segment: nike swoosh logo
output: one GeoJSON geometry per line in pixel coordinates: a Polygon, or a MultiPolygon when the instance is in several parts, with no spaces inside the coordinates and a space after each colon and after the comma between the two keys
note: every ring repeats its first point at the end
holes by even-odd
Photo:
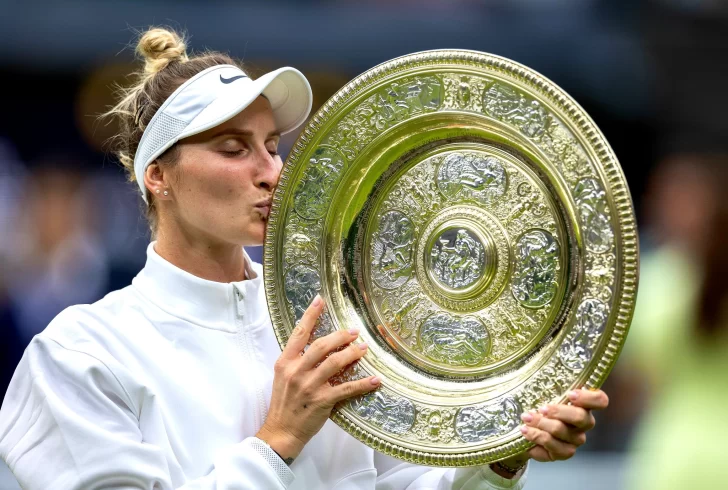
{"type": "Polygon", "coordinates": [[[220,75],[220,80],[223,84],[227,84],[231,83],[236,80],[239,79],[243,78],[247,78],[247,76],[245,75],[233,76],[235,77],[227,78],[227,79],[222,77],[222,75],[220,75]]]}

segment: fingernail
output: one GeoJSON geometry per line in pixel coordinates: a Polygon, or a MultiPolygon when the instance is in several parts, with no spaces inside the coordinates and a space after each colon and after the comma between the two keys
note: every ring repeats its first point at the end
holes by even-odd
{"type": "Polygon", "coordinates": [[[533,418],[533,417],[530,413],[526,412],[521,415],[521,419],[525,422],[527,423],[532,422],[533,418]]]}
{"type": "Polygon", "coordinates": [[[568,398],[573,401],[577,400],[579,396],[579,392],[573,390],[568,392],[568,398]]]}
{"type": "Polygon", "coordinates": [[[348,331],[350,335],[358,335],[360,330],[357,328],[352,328],[348,331]]]}
{"type": "Polygon", "coordinates": [[[373,385],[377,385],[380,384],[380,378],[375,376],[376,377],[374,377],[370,379],[370,383],[373,385]]]}
{"type": "Polygon", "coordinates": [[[359,345],[359,349],[364,350],[366,350],[368,347],[369,346],[365,343],[360,343],[359,345]]]}
{"type": "Polygon", "coordinates": [[[526,426],[522,426],[520,430],[522,434],[526,435],[528,432],[528,427],[526,426]]]}
{"type": "Polygon", "coordinates": [[[548,414],[549,410],[548,406],[543,406],[539,408],[538,411],[543,414],[546,415],[548,414]]]}
{"type": "Polygon", "coordinates": [[[318,306],[321,304],[322,300],[321,296],[317,294],[312,303],[313,306],[318,306]]]}

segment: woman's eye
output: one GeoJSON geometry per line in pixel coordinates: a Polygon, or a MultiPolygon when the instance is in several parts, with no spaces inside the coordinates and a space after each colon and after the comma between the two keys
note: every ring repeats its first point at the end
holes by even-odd
{"type": "Polygon", "coordinates": [[[239,150],[221,150],[221,153],[227,156],[236,156],[240,155],[243,151],[242,149],[237,149],[239,150]]]}

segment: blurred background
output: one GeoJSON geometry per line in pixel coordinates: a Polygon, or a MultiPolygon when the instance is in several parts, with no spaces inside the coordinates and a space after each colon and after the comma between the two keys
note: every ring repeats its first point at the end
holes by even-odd
{"type": "MultiPolygon", "coordinates": [[[[355,75],[391,58],[426,49],[461,48],[490,52],[521,62],[555,81],[586,109],[614,148],[626,175],[637,213],[641,243],[641,281],[635,318],[623,353],[604,387],[611,399],[610,409],[597,415],[598,425],[576,457],[567,462],[533,465],[528,489],[615,489],[728,488],[721,442],[728,440],[728,423],[720,411],[728,400],[727,290],[728,213],[726,209],[728,154],[728,5],[722,0],[367,0],[192,1],[131,0],[13,1],[0,1],[0,80],[5,88],[0,121],[0,396],[4,392],[26,345],[59,311],[72,304],[94,302],[110,291],[126,286],[143,265],[149,236],[135,185],[127,184],[122,170],[103,145],[116,128],[99,124],[95,118],[112,103],[112,86],[132,71],[135,32],[151,25],[166,25],[189,32],[191,50],[212,49],[229,52],[260,72],[288,64],[304,71],[314,89],[314,111],[355,75]]],[[[0,489],[18,489],[10,471],[0,463],[0,489]]],[[[285,137],[280,149],[284,158],[297,134],[285,137]]],[[[260,249],[249,251],[259,259],[260,249]]]]}

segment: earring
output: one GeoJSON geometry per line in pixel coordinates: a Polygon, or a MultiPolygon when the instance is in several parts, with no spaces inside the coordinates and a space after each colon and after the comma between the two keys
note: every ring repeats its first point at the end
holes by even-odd
{"type": "Polygon", "coordinates": [[[160,189],[156,189],[156,193],[159,194],[160,193],[160,189]]]}
{"type": "Polygon", "coordinates": [[[169,192],[168,194],[168,191],[165,190],[163,194],[165,195],[163,196],[168,196],[169,192]]]}

